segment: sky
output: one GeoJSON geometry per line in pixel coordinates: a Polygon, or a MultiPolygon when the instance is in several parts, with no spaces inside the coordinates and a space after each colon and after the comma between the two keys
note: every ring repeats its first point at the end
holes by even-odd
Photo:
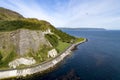
{"type": "Polygon", "coordinates": [[[25,17],[28,18],[37,18],[40,20],[46,20],[52,24],[56,27],[61,27],[78,28],[91,28],[89,27],[96,28],[114,29],[118,30],[119,28],[120,30],[120,0],[0,0],[0,7],[4,7],[5,8],[10,9],[19,13],[25,17]]]}

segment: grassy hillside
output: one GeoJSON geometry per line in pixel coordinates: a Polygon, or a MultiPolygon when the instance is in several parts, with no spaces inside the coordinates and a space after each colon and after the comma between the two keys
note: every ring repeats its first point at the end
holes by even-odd
{"type": "Polygon", "coordinates": [[[12,11],[11,10],[0,7],[0,20],[12,20],[19,19],[23,18],[23,16],[16,12],[12,11]]]}
{"type": "Polygon", "coordinates": [[[46,30],[50,24],[48,22],[44,21],[40,21],[36,19],[21,19],[19,20],[11,20],[7,21],[9,20],[4,20],[0,21],[0,31],[11,31],[23,28],[25,29],[36,30],[46,30]]]}
{"type": "Polygon", "coordinates": [[[14,11],[11,11],[11,10],[0,7],[0,32],[3,31],[11,31],[19,29],[24,29],[37,30],[46,31],[44,30],[50,29],[51,31],[52,32],[56,34],[59,38],[61,41],[66,42],[68,43],[73,42],[74,38],[75,39],[74,37],[69,35],[65,33],[60,30],[58,30],[52,25],[48,22],[43,20],[39,20],[34,18],[24,18],[23,16],[18,13],[14,11]]]}
{"type": "Polygon", "coordinates": [[[58,30],[52,25],[48,22],[43,20],[38,20],[34,18],[24,18],[26,19],[14,20],[1,20],[0,23],[0,31],[11,31],[19,29],[26,29],[35,30],[39,30],[44,31],[50,29],[51,31],[52,32],[59,36],[61,40],[61,41],[65,42],[69,42],[68,43],[73,41],[75,38],[74,37],[69,35],[65,33],[60,30],[58,30]]]}

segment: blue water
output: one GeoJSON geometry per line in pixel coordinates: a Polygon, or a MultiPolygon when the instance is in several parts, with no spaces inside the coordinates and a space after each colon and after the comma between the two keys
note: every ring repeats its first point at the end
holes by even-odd
{"type": "MultiPolygon", "coordinates": [[[[65,77],[69,77],[72,75],[68,76],[64,76],[70,73],[68,72],[72,71],[70,70],[74,71],[73,77],[74,76],[76,76],[80,78],[80,80],[120,80],[120,31],[75,31],[63,30],[66,32],[72,35],[79,37],[84,37],[88,39],[88,42],[82,44],[78,46],[76,50],[74,51],[73,51],[72,55],[68,57],[62,62],[60,66],[51,72],[48,73],[41,77],[42,76],[37,76],[32,79],[36,80],[40,80],[38,79],[45,80],[61,80],[65,77]]],[[[65,79],[68,80],[75,80],[74,78],[72,79],[65,79]]]]}

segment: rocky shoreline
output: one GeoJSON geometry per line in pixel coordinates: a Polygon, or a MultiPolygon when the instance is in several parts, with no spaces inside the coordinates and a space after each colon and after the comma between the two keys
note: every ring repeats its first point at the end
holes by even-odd
{"type": "Polygon", "coordinates": [[[61,61],[68,55],[69,55],[74,48],[78,45],[87,41],[87,39],[84,39],[83,41],[73,44],[69,47],[62,53],[58,56],[54,58],[54,59],[49,61],[42,64],[37,65],[32,67],[21,69],[16,69],[4,70],[0,71],[0,79],[2,79],[14,77],[18,77],[23,76],[24,77],[28,75],[31,75],[35,73],[42,72],[48,69],[53,67],[61,61]]]}

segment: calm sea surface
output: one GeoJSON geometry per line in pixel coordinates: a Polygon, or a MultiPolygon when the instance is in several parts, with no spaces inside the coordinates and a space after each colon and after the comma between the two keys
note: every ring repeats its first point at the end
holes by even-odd
{"type": "Polygon", "coordinates": [[[38,75],[32,78],[32,80],[78,80],[76,79],[85,80],[120,80],[120,31],[82,31],[66,30],[62,30],[72,35],[79,37],[84,37],[88,39],[88,42],[82,44],[78,46],[76,50],[74,50],[72,54],[65,59],[58,68],[57,68],[51,72],[48,73],[43,76],[42,77],[38,75]]]}

